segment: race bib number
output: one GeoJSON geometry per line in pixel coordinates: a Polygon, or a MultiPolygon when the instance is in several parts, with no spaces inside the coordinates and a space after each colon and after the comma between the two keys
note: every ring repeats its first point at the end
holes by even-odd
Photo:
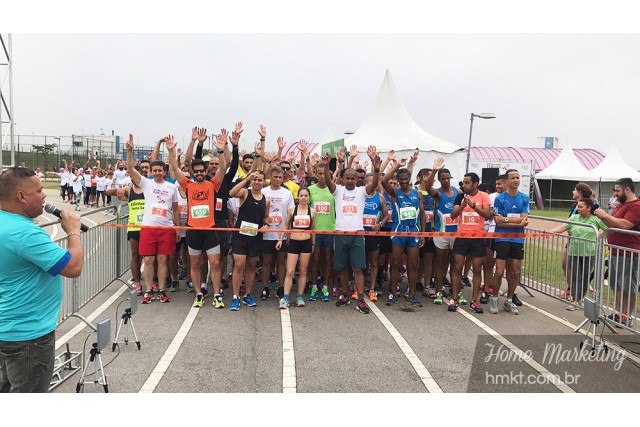
{"type": "Polygon", "coordinates": [[[165,205],[155,204],[157,205],[152,205],[152,207],[151,214],[155,216],[162,217],[164,218],[168,216],[168,210],[166,206],[165,205]]]}
{"type": "Polygon", "coordinates": [[[136,213],[136,215],[135,224],[138,225],[142,223],[144,215],[144,212],[142,211],[140,211],[136,213]]]}
{"type": "MultiPolygon", "coordinates": [[[[259,228],[257,224],[245,221],[242,221],[240,228],[246,230],[256,230],[259,228]]],[[[239,234],[253,237],[257,235],[257,231],[240,231],[239,234]]]]}
{"type": "Polygon", "coordinates": [[[215,209],[217,211],[221,211],[222,209],[223,204],[223,200],[219,198],[216,198],[216,202],[215,209]]]}
{"type": "Polygon", "coordinates": [[[462,223],[463,225],[476,226],[480,225],[480,217],[477,213],[473,212],[463,212],[462,215],[462,223]]]}
{"type": "Polygon", "coordinates": [[[432,211],[425,211],[425,217],[427,222],[429,222],[433,220],[434,216],[434,212],[432,211]]]}
{"type": "Polygon", "coordinates": [[[96,186],[97,182],[95,179],[92,179],[91,181],[91,185],[94,186],[96,186]]]}
{"type": "Polygon", "coordinates": [[[311,223],[311,219],[310,215],[296,215],[294,218],[293,224],[294,228],[305,228],[309,227],[311,223]]]}
{"type": "Polygon", "coordinates": [[[276,213],[274,214],[269,215],[267,222],[267,224],[272,225],[279,225],[281,224],[283,219],[281,215],[276,213]]]}
{"type": "Polygon", "coordinates": [[[316,202],[314,205],[317,214],[330,214],[330,202],[316,202]]]}
{"type": "Polygon", "coordinates": [[[199,205],[195,206],[190,207],[192,218],[197,219],[202,218],[206,218],[210,215],[209,206],[207,205],[199,205]]]}
{"type": "Polygon", "coordinates": [[[370,227],[371,227],[375,226],[377,218],[377,216],[375,215],[370,215],[367,214],[363,215],[363,226],[370,227]]]}
{"type": "Polygon", "coordinates": [[[358,209],[357,205],[351,204],[344,204],[342,208],[342,213],[345,215],[355,215],[358,213],[358,209]]]}
{"type": "Polygon", "coordinates": [[[458,220],[456,219],[452,219],[450,214],[445,214],[443,215],[445,222],[445,226],[453,225],[457,225],[458,224],[458,220]]]}
{"type": "Polygon", "coordinates": [[[413,207],[403,207],[399,209],[400,216],[400,220],[415,220],[417,217],[417,212],[415,208],[413,207]]]}

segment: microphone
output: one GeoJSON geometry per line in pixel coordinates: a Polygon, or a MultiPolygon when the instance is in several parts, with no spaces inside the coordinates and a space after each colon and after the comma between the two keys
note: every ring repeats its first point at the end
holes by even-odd
{"type": "MultiPolygon", "coordinates": [[[[50,204],[46,204],[44,208],[45,211],[59,218],[61,218],[61,210],[55,207],[54,205],[50,204]]],[[[87,232],[89,228],[87,225],[81,223],[81,231],[83,232],[87,232]]]]}

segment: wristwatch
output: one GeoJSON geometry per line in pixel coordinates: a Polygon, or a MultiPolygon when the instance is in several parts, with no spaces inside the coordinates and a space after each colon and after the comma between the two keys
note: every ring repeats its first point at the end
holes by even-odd
{"type": "Polygon", "coordinates": [[[508,217],[504,217],[504,223],[508,223],[509,222],[509,218],[508,217]]]}

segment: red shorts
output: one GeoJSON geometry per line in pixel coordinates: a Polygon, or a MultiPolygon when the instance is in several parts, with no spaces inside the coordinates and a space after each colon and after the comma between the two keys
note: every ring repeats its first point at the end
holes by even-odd
{"type": "Polygon", "coordinates": [[[169,256],[175,254],[176,244],[176,234],[175,230],[169,229],[156,229],[142,228],[140,232],[139,249],[138,248],[139,255],[144,256],[165,255],[169,256]]]}

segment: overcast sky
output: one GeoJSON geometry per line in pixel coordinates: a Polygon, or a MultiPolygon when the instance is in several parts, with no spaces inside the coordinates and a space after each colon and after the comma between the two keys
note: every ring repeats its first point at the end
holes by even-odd
{"type": "Polygon", "coordinates": [[[258,124],[267,125],[269,149],[275,149],[276,136],[284,136],[288,143],[303,138],[316,143],[329,126],[336,137],[359,128],[375,101],[387,68],[390,72],[400,96],[413,119],[429,133],[462,146],[468,143],[470,113],[492,112],[498,117],[494,120],[474,120],[473,145],[537,147],[537,136],[555,136],[577,148],[596,148],[606,152],[611,145],[617,145],[634,168],[640,168],[640,150],[634,149],[640,141],[640,35],[572,34],[457,34],[364,35],[350,34],[176,34],[156,35],[134,34],[36,34],[14,33],[14,110],[18,134],[69,135],[73,133],[114,133],[125,136],[131,131],[140,143],[149,145],[160,136],[173,132],[179,140],[188,141],[193,125],[206,126],[211,134],[240,120],[245,123],[244,139],[247,150],[256,141],[258,124]]]}

